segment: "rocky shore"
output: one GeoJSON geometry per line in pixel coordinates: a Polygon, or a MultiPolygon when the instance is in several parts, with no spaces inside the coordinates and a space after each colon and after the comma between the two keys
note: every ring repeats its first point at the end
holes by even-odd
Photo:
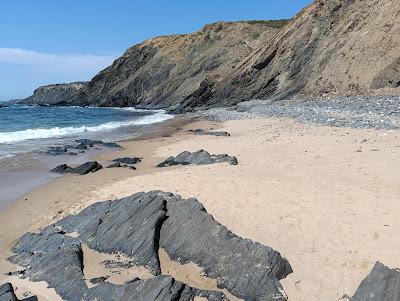
{"type": "Polygon", "coordinates": [[[300,98],[287,101],[255,100],[240,103],[233,107],[225,108],[216,108],[207,110],[198,114],[211,120],[218,121],[272,117],[277,118],[292,118],[301,123],[308,123],[336,127],[344,127],[366,129],[384,129],[388,130],[400,128],[400,96],[396,95],[390,96],[356,96],[325,98],[300,98]]]}

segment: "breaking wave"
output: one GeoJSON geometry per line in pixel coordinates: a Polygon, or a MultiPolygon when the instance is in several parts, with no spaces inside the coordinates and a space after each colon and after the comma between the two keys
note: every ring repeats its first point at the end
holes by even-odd
{"type": "MultiPolygon", "coordinates": [[[[140,117],[136,119],[128,121],[110,122],[94,126],[66,127],[42,128],[30,129],[12,132],[6,132],[0,133],[0,144],[8,144],[28,140],[39,139],[43,139],[55,137],[60,137],[100,131],[107,131],[123,127],[138,125],[144,125],[162,122],[167,120],[173,118],[173,115],[166,114],[164,110],[158,110],[154,111],[149,111],[155,114],[140,117]]],[[[127,110],[135,110],[132,108],[127,108],[127,110]]]]}

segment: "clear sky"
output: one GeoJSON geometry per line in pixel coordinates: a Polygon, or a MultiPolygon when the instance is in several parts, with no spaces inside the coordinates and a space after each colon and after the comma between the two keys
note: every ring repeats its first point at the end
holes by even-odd
{"type": "Polygon", "coordinates": [[[107,66],[127,48],[148,38],[159,35],[194,32],[209,22],[224,21],[291,18],[312,0],[150,0],[30,0],[1,0],[0,5],[0,100],[5,100],[29,96],[37,86],[51,83],[66,82],[91,79],[97,72],[107,66]]]}

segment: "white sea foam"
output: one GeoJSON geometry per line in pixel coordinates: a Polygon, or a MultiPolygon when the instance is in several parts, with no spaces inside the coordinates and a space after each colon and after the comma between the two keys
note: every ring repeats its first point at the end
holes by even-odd
{"type": "Polygon", "coordinates": [[[22,141],[36,139],[43,139],[55,137],[59,137],[75,135],[83,133],[112,130],[118,128],[136,125],[144,125],[162,122],[167,120],[173,118],[173,115],[167,114],[162,110],[158,110],[156,111],[150,111],[155,114],[140,117],[134,120],[117,122],[111,122],[95,126],[67,127],[62,127],[64,128],[57,127],[46,129],[39,128],[20,131],[0,133],[0,144],[9,144],[22,141]]]}
{"type": "Polygon", "coordinates": [[[0,160],[13,157],[16,155],[14,154],[4,154],[4,155],[0,153],[0,160]]]}

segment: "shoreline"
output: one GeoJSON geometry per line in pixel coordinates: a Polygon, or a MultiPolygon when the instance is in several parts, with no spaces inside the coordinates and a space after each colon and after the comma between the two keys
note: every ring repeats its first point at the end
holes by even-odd
{"type": "MultiPolygon", "coordinates": [[[[140,191],[163,190],[179,194],[186,198],[197,197],[216,220],[241,237],[248,238],[274,248],[287,258],[295,271],[281,282],[289,298],[295,300],[337,300],[345,294],[352,295],[357,287],[378,260],[391,267],[399,267],[400,263],[394,247],[400,243],[397,233],[400,229],[400,214],[397,209],[399,170],[400,132],[396,130],[383,130],[340,128],[300,123],[290,119],[278,118],[262,118],[215,123],[202,120],[191,120],[178,131],[164,132],[154,136],[120,143],[126,148],[117,152],[118,156],[143,156],[145,160],[137,165],[138,170],[120,169],[101,170],[95,174],[62,177],[27,194],[27,201],[21,199],[0,216],[0,232],[1,257],[0,268],[1,280],[16,280],[3,274],[16,269],[5,259],[11,254],[10,246],[22,234],[28,231],[35,231],[67,215],[76,213],[87,206],[101,200],[120,198],[140,191]],[[203,148],[212,153],[227,153],[238,157],[239,165],[218,164],[207,166],[180,166],[162,169],[154,167],[165,158],[185,150],[193,151],[203,148]],[[231,132],[231,137],[198,136],[188,132],[189,128],[217,129],[231,132]]],[[[116,156],[115,152],[97,155],[96,160],[108,160],[116,156]]],[[[180,271],[181,279],[191,278],[182,276],[185,272],[180,271]]]]}
{"type": "MultiPolygon", "coordinates": [[[[49,171],[60,164],[67,164],[78,165],[95,159],[104,153],[114,153],[116,149],[106,147],[98,150],[92,149],[86,151],[85,153],[74,156],[65,155],[53,156],[47,154],[33,153],[27,153],[1,159],[0,168],[0,210],[4,211],[15,202],[34,190],[59,178],[65,176],[49,171]],[[18,185],[13,185],[16,183],[21,183],[18,185]]],[[[111,142],[120,143],[135,141],[146,140],[151,138],[169,134],[173,132],[173,127],[190,122],[183,118],[175,115],[173,118],[165,121],[147,125],[141,128],[142,132],[139,135],[128,138],[117,140],[111,142]]]]}

